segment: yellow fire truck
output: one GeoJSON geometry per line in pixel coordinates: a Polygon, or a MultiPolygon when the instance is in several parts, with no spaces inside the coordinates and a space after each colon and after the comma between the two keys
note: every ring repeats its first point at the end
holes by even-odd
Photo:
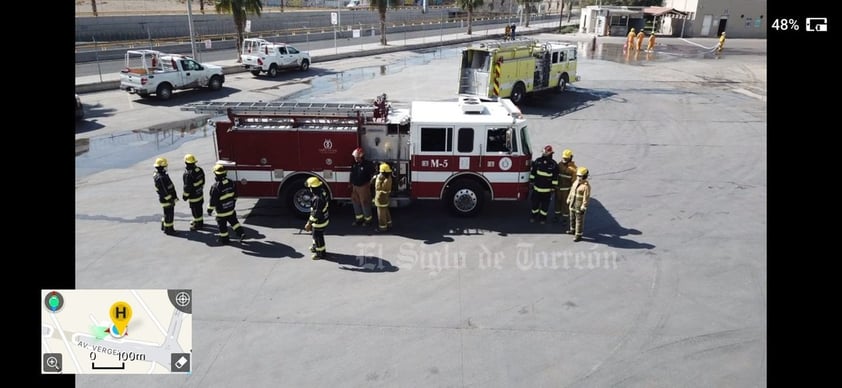
{"type": "Polygon", "coordinates": [[[560,42],[543,42],[533,39],[518,39],[520,40],[486,42],[469,46],[463,50],[460,73],[459,94],[470,94],[489,97],[509,97],[516,105],[522,102],[526,94],[543,90],[554,89],[561,93],[569,83],[581,80],[577,73],[577,48],[575,44],[560,42]]]}

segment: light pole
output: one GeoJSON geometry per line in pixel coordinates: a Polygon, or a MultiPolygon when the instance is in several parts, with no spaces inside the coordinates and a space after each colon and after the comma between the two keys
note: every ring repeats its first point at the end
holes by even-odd
{"type": "Polygon", "coordinates": [[[192,13],[192,8],[191,3],[193,3],[189,0],[187,1],[188,11],[188,19],[190,39],[192,55],[192,58],[196,59],[196,52],[194,34],[193,28],[192,13]]]}

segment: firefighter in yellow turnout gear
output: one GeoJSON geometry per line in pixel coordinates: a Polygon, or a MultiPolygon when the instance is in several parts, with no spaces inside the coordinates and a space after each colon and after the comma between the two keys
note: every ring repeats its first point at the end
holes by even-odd
{"type": "Polygon", "coordinates": [[[640,51],[642,47],[643,41],[645,37],[645,34],[643,30],[641,30],[637,35],[637,39],[635,47],[636,51],[640,51]]]}
{"type": "Polygon", "coordinates": [[[589,170],[585,167],[579,167],[577,171],[577,179],[574,183],[567,198],[567,202],[570,208],[570,214],[574,219],[567,232],[575,235],[574,241],[580,241],[582,235],[584,224],[584,220],[591,193],[591,187],[588,180],[589,170]]]}
{"type": "Polygon", "coordinates": [[[627,37],[626,47],[629,52],[633,49],[634,45],[634,40],[636,35],[635,33],[635,29],[631,28],[629,33],[627,37]]]}
{"type": "Polygon", "coordinates": [[[377,208],[378,226],[378,231],[385,232],[392,228],[392,221],[389,208],[390,200],[390,196],[392,188],[392,170],[389,164],[385,163],[382,163],[379,168],[380,174],[377,175],[375,179],[375,193],[374,204],[377,208]]]}
{"type": "Polygon", "coordinates": [[[719,39],[716,49],[716,53],[719,54],[723,50],[725,41],[726,39],[726,34],[723,30],[719,39]]]}
{"type": "Polygon", "coordinates": [[[569,149],[565,149],[562,153],[561,159],[559,163],[559,182],[556,193],[555,204],[555,215],[553,221],[556,222],[562,221],[568,225],[571,225],[570,218],[569,207],[566,202],[571,187],[575,179],[577,171],[577,167],[573,160],[573,152],[569,149]]]}

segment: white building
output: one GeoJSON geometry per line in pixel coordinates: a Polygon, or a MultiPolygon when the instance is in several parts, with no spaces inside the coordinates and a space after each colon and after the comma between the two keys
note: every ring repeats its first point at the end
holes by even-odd
{"type": "Polygon", "coordinates": [[[658,34],[679,37],[718,37],[724,30],[728,38],[766,38],[766,0],[665,0],[663,7],[637,7],[589,6],[581,11],[579,32],[599,35],[625,36],[631,27],[637,30],[644,28],[648,32],[654,28],[658,34]]]}

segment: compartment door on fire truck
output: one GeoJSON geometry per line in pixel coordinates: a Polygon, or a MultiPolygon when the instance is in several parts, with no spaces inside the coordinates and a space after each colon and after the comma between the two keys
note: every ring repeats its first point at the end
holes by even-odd
{"type": "Polygon", "coordinates": [[[440,126],[431,125],[420,127],[420,144],[414,145],[414,151],[412,169],[413,195],[417,198],[440,198],[442,185],[453,173],[458,167],[458,157],[453,155],[453,146],[454,128],[449,126],[440,126]]]}

